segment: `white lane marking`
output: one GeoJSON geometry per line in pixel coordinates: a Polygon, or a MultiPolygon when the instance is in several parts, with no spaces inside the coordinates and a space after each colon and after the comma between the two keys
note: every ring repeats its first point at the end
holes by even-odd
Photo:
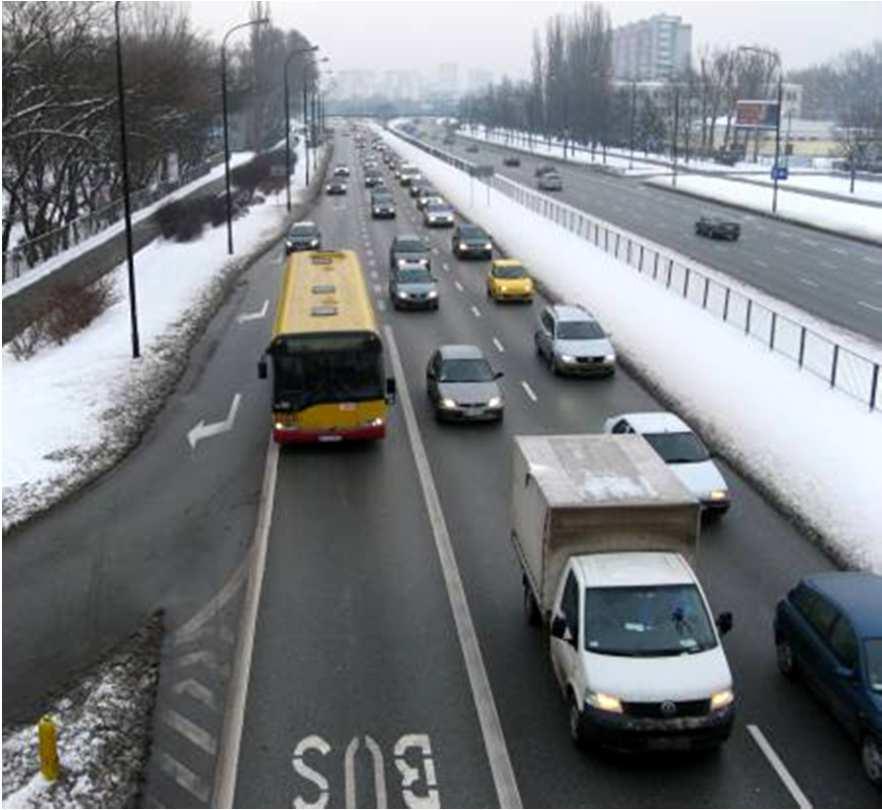
{"type": "Polygon", "coordinates": [[[160,718],[170,727],[206,753],[213,756],[216,751],[216,742],[214,736],[207,732],[179,713],[171,709],[165,709],[160,718]]]}
{"type": "Polygon", "coordinates": [[[229,686],[231,698],[223,729],[217,766],[213,806],[223,808],[232,808],[235,791],[239,755],[252,658],[258,611],[266,561],[268,538],[272,520],[279,452],[279,445],[270,437],[267,453],[258,512],[258,518],[249,556],[253,559],[247,585],[236,652],[233,657],[233,671],[229,686]]]}
{"type": "Polygon", "coordinates": [[[799,280],[802,283],[808,286],[815,287],[819,287],[818,283],[814,281],[804,277],[800,277],[799,280]]]}
{"type": "Polygon", "coordinates": [[[473,314],[476,318],[480,318],[481,317],[481,313],[479,309],[474,305],[471,305],[471,310],[473,314]]]}
{"type": "Polygon", "coordinates": [[[753,259],[753,263],[759,266],[766,268],[770,267],[769,266],[765,261],[758,259],[753,259]]]}
{"type": "Polygon", "coordinates": [[[230,431],[233,427],[241,399],[241,394],[235,393],[227,418],[222,421],[206,425],[204,420],[200,420],[187,434],[188,443],[190,444],[191,450],[195,450],[197,443],[203,439],[230,431]]]}
{"type": "Polygon", "coordinates": [[[821,244],[814,240],[809,239],[805,238],[800,238],[800,242],[809,246],[813,247],[817,247],[821,244]]]}
{"type": "Polygon", "coordinates": [[[882,306],[875,305],[862,301],[857,301],[858,305],[865,307],[874,311],[882,313],[882,306]]]}
{"type": "Polygon", "coordinates": [[[748,724],[747,729],[750,734],[800,808],[812,808],[811,804],[799,787],[760,729],[755,725],[748,724]]]}
{"type": "Polygon", "coordinates": [[[265,317],[268,307],[268,300],[264,300],[262,309],[253,313],[246,313],[238,316],[237,322],[241,324],[249,321],[261,319],[265,317]]]}
{"type": "Polygon", "coordinates": [[[505,348],[498,338],[494,337],[493,336],[492,341],[497,350],[501,353],[505,353],[505,348]]]}
{"type": "Polygon", "coordinates": [[[443,512],[407,386],[404,370],[392,329],[386,324],[385,333],[395,376],[401,382],[398,391],[427,509],[463,656],[500,807],[517,809],[523,806],[480,648],[443,512]]]}
{"type": "Polygon", "coordinates": [[[461,283],[457,280],[454,280],[454,285],[458,291],[462,292],[464,288],[463,287],[461,283]]]}
{"type": "Polygon", "coordinates": [[[521,381],[521,385],[527,395],[533,402],[537,402],[538,398],[537,396],[529,384],[525,381],[521,381]]]}
{"type": "Polygon", "coordinates": [[[835,247],[831,247],[830,249],[831,251],[840,255],[846,256],[848,255],[848,251],[842,248],[835,247]]]}
{"type": "Polygon", "coordinates": [[[876,257],[870,256],[863,256],[862,259],[867,262],[873,264],[882,265],[882,260],[876,257]]]}

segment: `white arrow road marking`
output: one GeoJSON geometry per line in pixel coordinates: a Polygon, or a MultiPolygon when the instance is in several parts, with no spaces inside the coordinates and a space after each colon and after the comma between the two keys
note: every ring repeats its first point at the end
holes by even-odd
{"type": "Polygon", "coordinates": [[[501,353],[504,353],[505,351],[503,344],[499,340],[499,339],[493,336],[492,341],[497,350],[501,353]]]}
{"type": "Polygon", "coordinates": [[[238,323],[244,323],[249,321],[262,319],[266,315],[268,307],[268,300],[265,300],[262,307],[259,311],[251,313],[240,314],[237,319],[238,323]]]}
{"type": "Polygon", "coordinates": [[[192,450],[194,450],[198,442],[203,439],[224,433],[230,431],[233,427],[238,409],[241,399],[241,395],[237,392],[234,396],[227,418],[222,421],[206,425],[203,419],[187,433],[187,438],[192,450]]]}

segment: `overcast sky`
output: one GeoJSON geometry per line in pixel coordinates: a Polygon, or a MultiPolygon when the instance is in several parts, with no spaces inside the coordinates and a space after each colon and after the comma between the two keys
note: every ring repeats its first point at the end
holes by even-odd
{"type": "MultiPolygon", "coordinates": [[[[320,46],[335,71],[356,68],[377,70],[422,67],[432,72],[442,62],[457,62],[462,68],[487,67],[499,75],[525,76],[529,68],[532,31],[556,12],[570,14],[583,4],[571,2],[516,2],[509,0],[498,2],[414,0],[403,2],[344,1],[326,0],[322,2],[271,2],[271,14],[276,27],[296,28],[320,46]]],[[[758,44],[779,49],[786,70],[824,61],[847,49],[869,46],[874,37],[882,40],[882,1],[867,2],[604,2],[614,26],[664,12],[679,15],[693,27],[693,58],[702,45],[758,44]]],[[[250,2],[215,2],[195,0],[190,5],[194,23],[219,39],[227,28],[248,18],[250,2]]]]}

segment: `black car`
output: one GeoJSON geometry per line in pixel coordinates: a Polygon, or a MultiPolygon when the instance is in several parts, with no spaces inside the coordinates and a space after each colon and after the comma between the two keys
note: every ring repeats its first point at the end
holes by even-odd
{"type": "Polygon", "coordinates": [[[695,233],[699,235],[736,241],[740,235],[740,225],[738,222],[713,216],[702,216],[695,222],[695,233]]]}
{"type": "Polygon", "coordinates": [[[431,265],[428,249],[423,239],[418,234],[401,234],[394,238],[390,247],[390,268],[402,268],[406,266],[415,266],[429,269],[431,265]]]}
{"type": "Polygon", "coordinates": [[[371,215],[373,219],[396,219],[396,209],[393,195],[387,192],[375,191],[371,196],[371,215]]]}
{"type": "Polygon", "coordinates": [[[286,239],[285,245],[286,255],[296,251],[309,250],[321,250],[321,234],[316,224],[310,221],[303,221],[293,225],[286,239]]]}
{"type": "Polygon", "coordinates": [[[345,195],[347,192],[347,183],[337,180],[327,184],[326,189],[326,194],[331,195],[345,195]]]}
{"type": "Polygon", "coordinates": [[[396,267],[390,270],[389,285],[389,294],[394,309],[410,308],[425,309],[438,309],[438,287],[436,279],[427,267],[406,264],[400,267],[396,267]]]}
{"type": "Polygon", "coordinates": [[[509,167],[518,167],[522,164],[518,156],[506,156],[503,161],[503,165],[509,167]]]}
{"type": "Polygon", "coordinates": [[[452,252],[456,258],[469,258],[492,259],[492,241],[489,235],[480,227],[472,224],[461,224],[455,228],[451,241],[452,252]]]}

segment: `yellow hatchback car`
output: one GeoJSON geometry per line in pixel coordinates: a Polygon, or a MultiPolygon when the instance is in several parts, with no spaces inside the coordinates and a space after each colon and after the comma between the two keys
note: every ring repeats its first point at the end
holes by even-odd
{"type": "Polygon", "coordinates": [[[492,261],[490,271],[487,278],[487,295],[498,301],[521,301],[532,302],[534,285],[525,268],[519,261],[511,259],[498,259],[492,261]]]}

